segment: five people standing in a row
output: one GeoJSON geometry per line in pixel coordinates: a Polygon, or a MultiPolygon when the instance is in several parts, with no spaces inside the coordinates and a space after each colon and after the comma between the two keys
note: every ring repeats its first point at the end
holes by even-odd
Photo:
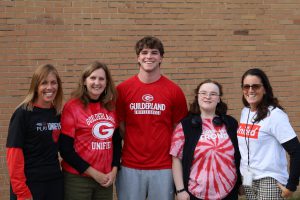
{"type": "Polygon", "coordinates": [[[238,199],[238,194],[246,194],[246,199],[283,199],[290,196],[299,184],[300,150],[299,140],[289,122],[287,115],[274,96],[270,83],[265,73],[259,69],[249,69],[242,77],[241,83],[244,107],[241,114],[240,123],[227,114],[227,105],[222,100],[223,93],[222,86],[216,81],[207,79],[199,84],[194,92],[195,97],[188,112],[185,96],[180,87],[161,74],[160,69],[164,54],[163,43],[155,37],[147,36],[138,41],[135,47],[139,69],[139,73],[115,87],[109,69],[104,63],[94,62],[83,71],[77,87],[74,91],[62,110],[63,93],[61,80],[56,69],[51,65],[44,65],[37,68],[32,78],[30,88],[25,99],[17,108],[10,121],[7,142],[7,160],[11,184],[11,199],[26,200],[46,200],[50,199],[83,200],[113,200],[112,185],[116,179],[117,196],[121,200],[173,200],[175,191],[178,200],[218,199],[229,200],[238,199]],[[285,150],[290,156],[290,173],[288,174],[285,150]],[[59,162],[58,149],[62,158],[62,173],[59,162]]]}

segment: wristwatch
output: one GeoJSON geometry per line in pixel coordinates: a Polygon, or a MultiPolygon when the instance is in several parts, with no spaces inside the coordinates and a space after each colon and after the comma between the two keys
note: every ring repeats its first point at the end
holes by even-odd
{"type": "Polygon", "coordinates": [[[186,190],[184,188],[176,191],[177,194],[182,192],[186,190]]]}

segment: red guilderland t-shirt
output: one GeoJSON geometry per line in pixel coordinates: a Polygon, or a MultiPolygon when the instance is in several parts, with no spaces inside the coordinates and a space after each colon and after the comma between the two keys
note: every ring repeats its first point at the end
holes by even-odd
{"type": "Polygon", "coordinates": [[[171,157],[169,152],[171,141],[172,132],[174,128],[174,124],[178,123],[187,113],[187,105],[185,97],[181,89],[174,83],[163,76],[158,81],[148,84],[142,83],[137,76],[134,76],[122,83],[117,87],[119,96],[117,102],[117,112],[120,122],[124,120],[126,128],[122,153],[122,165],[132,168],[139,169],[171,169],[171,157]]]}

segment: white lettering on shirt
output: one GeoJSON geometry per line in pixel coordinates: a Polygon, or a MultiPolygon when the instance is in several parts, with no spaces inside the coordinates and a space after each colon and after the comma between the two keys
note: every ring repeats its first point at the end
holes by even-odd
{"type": "Polygon", "coordinates": [[[99,150],[110,149],[111,147],[111,142],[92,142],[91,145],[91,149],[94,150],[99,150]]]}
{"type": "Polygon", "coordinates": [[[115,121],[113,117],[107,114],[101,113],[97,113],[95,114],[94,114],[90,116],[86,119],[86,122],[88,126],[96,121],[104,120],[113,121],[111,122],[115,123],[115,121]]]}
{"type": "Polygon", "coordinates": [[[227,139],[228,137],[228,135],[226,131],[224,130],[220,130],[222,131],[217,132],[214,130],[206,130],[204,131],[203,132],[203,133],[200,138],[200,140],[215,140],[216,138],[221,139],[227,139]]]}
{"type": "Polygon", "coordinates": [[[155,103],[130,103],[129,108],[134,111],[134,114],[145,115],[143,114],[157,115],[161,115],[161,112],[165,110],[166,108],[165,104],[155,103]]]}
{"type": "Polygon", "coordinates": [[[60,130],[61,128],[61,124],[59,123],[50,123],[42,122],[38,122],[36,125],[36,130],[40,132],[45,131],[49,131],[60,130]]]}

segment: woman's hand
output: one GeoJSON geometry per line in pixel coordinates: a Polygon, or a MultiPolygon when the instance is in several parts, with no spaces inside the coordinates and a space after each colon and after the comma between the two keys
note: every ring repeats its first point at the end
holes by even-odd
{"type": "Polygon", "coordinates": [[[288,189],[281,184],[279,183],[277,183],[278,186],[281,190],[282,191],[281,196],[284,198],[288,198],[292,196],[293,192],[288,189]]]}
{"type": "Polygon", "coordinates": [[[177,200],[190,200],[190,198],[189,194],[185,191],[178,193],[177,196],[177,200]]]}
{"type": "Polygon", "coordinates": [[[96,170],[96,169],[90,166],[85,172],[86,174],[90,176],[97,182],[102,186],[106,185],[106,184],[109,180],[108,176],[105,174],[96,170]]]}
{"type": "Polygon", "coordinates": [[[113,167],[112,171],[107,174],[106,174],[108,178],[108,181],[103,185],[101,186],[106,187],[107,187],[111,186],[114,182],[116,178],[117,171],[117,167],[113,167]]]}
{"type": "Polygon", "coordinates": [[[239,190],[238,188],[238,193],[240,196],[245,195],[245,190],[243,185],[240,185],[239,190]]]}

